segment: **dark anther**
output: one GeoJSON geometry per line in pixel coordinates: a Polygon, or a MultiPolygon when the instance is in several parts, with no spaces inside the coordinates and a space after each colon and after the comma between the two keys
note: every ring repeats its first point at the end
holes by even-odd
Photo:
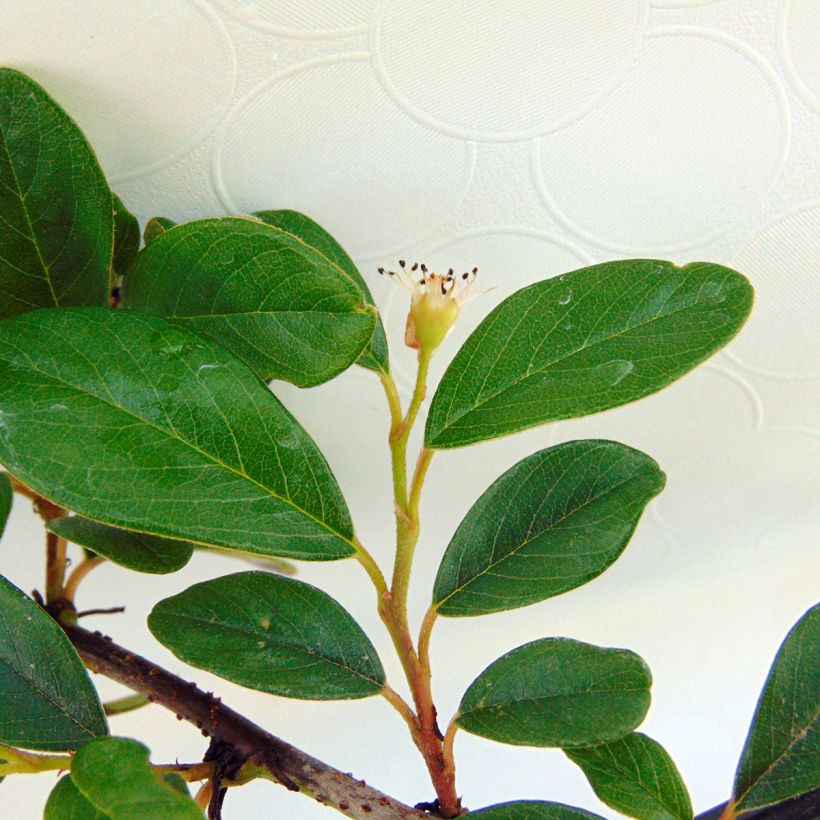
{"type": "Polygon", "coordinates": [[[398,261],[400,265],[403,269],[406,265],[406,261],[402,259],[398,261]]]}
{"type": "Polygon", "coordinates": [[[423,263],[422,262],[421,267],[422,272],[426,273],[428,269],[427,270],[427,266],[423,263]]]}
{"type": "Polygon", "coordinates": [[[454,273],[453,267],[448,270],[448,276],[452,276],[454,273]]]}
{"type": "Polygon", "coordinates": [[[411,271],[415,271],[417,270],[419,266],[418,263],[414,263],[411,267],[411,271]]]}
{"type": "Polygon", "coordinates": [[[384,274],[385,273],[385,269],[383,267],[381,267],[377,269],[380,274],[384,274]]]}
{"type": "Polygon", "coordinates": [[[478,268],[476,267],[475,266],[472,270],[473,275],[478,273],[478,268]]]}
{"type": "Polygon", "coordinates": [[[464,280],[467,280],[469,277],[469,273],[465,272],[462,276],[463,281],[464,280]]]}

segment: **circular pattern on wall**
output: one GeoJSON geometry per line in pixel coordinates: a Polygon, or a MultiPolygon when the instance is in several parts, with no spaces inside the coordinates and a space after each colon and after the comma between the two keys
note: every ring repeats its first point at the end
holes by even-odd
{"type": "Polygon", "coordinates": [[[742,43],[720,33],[688,28],[661,29],[648,36],[627,79],[596,111],[577,123],[542,138],[534,153],[536,182],[548,207],[567,228],[602,247],[625,253],[680,250],[724,234],[763,199],[778,178],[786,156],[789,130],[785,94],[768,65],[742,43]]]}
{"type": "Polygon", "coordinates": [[[376,71],[388,92],[408,113],[438,130],[478,140],[513,140],[534,136],[578,118],[599,103],[622,80],[634,59],[646,20],[645,0],[611,0],[605,3],[579,3],[575,0],[552,0],[546,13],[543,5],[529,0],[476,0],[470,3],[432,3],[419,0],[382,0],[377,7],[371,32],[371,48],[376,71]]]}
{"type": "Polygon", "coordinates": [[[820,4],[815,0],[785,0],[783,7],[780,31],[780,45],[784,64],[791,82],[808,104],[820,112],[820,62],[817,58],[818,48],[820,41],[820,4]]]}
{"type": "Polygon", "coordinates": [[[321,0],[300,0],[300,2],[284,3],[280,0],[218,0],[219,5],[235,19],[252,27],[286,36],[313,37],[331,37],[353,34],[365,30],[372,12],[373,0],[335,0],[331,3],[321,0]]]}
{"type": "Polygon", "coordinates": [[[55,3],[51,0],[27,0],[23,3],[4,3],[0,9],[0,50],[4,62],[32,75],[61,103],[87,134],[112,180],[130,178],[163,166],[190,149],[217,122],[232,95],[236,68],[233,47],[222,23],[209,6],[199,0],[146,0],[140,3],[113,3],[103,0],[55,3]]]}
{"type": "Polygon", "coordinates": [[[368,65],[367,54],[323,58],[291,68],[252,89],[226,117],[218,138],[214,162],[214,179],[220,199],[230,211],[246,212],[268,208],[290,208],[305,212],[329,230],[352,254],[370,254],[410,243],[439,228],[460,201],[472,175],[474,149],[463,142],[432,131],[408,119],[384,94],[368,65]]]}
{"type": "Polygon", "coordinates": [[[755,308],[747,324],[727,353],[743,366],[767,375],[795,378],[820,377],[820,359],[817,354],[818,336],[817,306],[820,302],[820,245],[811,239],[820,236],[820,203],[782,217],[761,231],[739,251],[732,264],[751,278],[756,292],[755,308]]]}

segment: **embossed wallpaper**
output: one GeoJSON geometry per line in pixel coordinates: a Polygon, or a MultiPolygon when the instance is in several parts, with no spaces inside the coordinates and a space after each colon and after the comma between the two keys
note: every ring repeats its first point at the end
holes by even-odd
{"type": "MultiPolygon", "coordinates": [[[[747,273],[758,292],[755,312],[739,338],[707,364],[657,396],[592,417],[557,424],[440,456],[433,465],[422,512],[424,524],[412,594],[416,622],[422,616],[442,549],[472,501],[503,471],[535,449],[576,437],[608,437],[655,456],[669,476],[666,490],[650,507],[624,557],[592,584],[539,605],[486,618],[441,621],[433,637],[434,688],[445,720],[476,673],[509,648],[544,635],[559,635],[638,651],[654,670],[653,704],[644,729],[666,746],[681,769],[699,811],[727,798],[743,739],[770,662],[790,626],[820,595],[818,441],[820,414],[820,4],[817,0],[226,0],[0,0],[0,63],[22,69],[43,84],[85,128],[120,196],[141,221],[160,214],[176,220],[269,208],[301,209],[327,227],[352,254],[375,292],[393,340],[401,337],[407,296],[380,280],[375,269],[402,256],[442,267],[479,267],[487,295],[470,303],[434,367],[434,378],[485,313],[520,286],[594,262],[629,256],[718,261],[747,273]]],[[[197,671],[196,678],[288,741],[410,803],[434,797],[404,725],[380,699],[342,703],[303,703],[250,692],[197,671]]],[[[386,566],[392,533],[385,400],[373,374],[353,368],[331,384],[303,391],[278,383],[272,388],[322,446],[347,496],[362,539],[386,566]]],[[[513,798],[548,798],[616,816],[593,796],[581,773],[557,751],[503,747],[460,732],[456,742],[459,790],[470,808],[513,798]]],[[[108,565],[89,577],[81,597],[103,607],[126,603],[127,613],[88,622],[184,675],[188,672],[146,632],[145,618],[155,600],[242,565],[216,555],[198,557],[178,575],[135,577],[108,565]]],[[[345,563],[300,566],[300,577],[331,592],[366,626],[397,689],[402,681],[359,565],[345,563]]],[[[157,761],[197,759],[206,747],[197,732],[157,707],[111,719],[114,732],[147,739],[157,761]]],[[[327,809],[269,784],[256,783],[228,794],[225,818],[330,818],[327,809]]],[[[30,554],[41,549],[38,523],[19,498],[0,555],[0,569],[26,590],[43,583],[30,554]]],[[[3,783],[3,816],[35,819],[56,779],[49,774],[3,783]]],[[[413,375],[412,351],[398,349],[394,368],[406,394],[413,375]]],[[[103,680],[105,696],[121,692],[103,680]]]]}

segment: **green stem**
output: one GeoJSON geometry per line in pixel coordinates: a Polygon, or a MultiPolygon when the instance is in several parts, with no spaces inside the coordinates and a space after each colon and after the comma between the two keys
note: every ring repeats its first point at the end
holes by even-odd
{"type": "Polygon", "coordinates": [[[70,770],[72,759],[71,755],[56,755],[34,754],[15,748],[0,746],[0,777],[13,774],[23,774],[59,770],[70,770]]]}
{"type": "Polygon", "coordinates": [[[143,694],[136,693],[104,703],[103,708],[106,715],[111,716],[121,714],[138,709],[150,703],[149,698],[143,694]]]}

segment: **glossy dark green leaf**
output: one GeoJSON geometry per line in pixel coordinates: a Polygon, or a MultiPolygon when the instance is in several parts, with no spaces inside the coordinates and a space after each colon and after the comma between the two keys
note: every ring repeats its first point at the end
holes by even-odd
{"type": "Polygon", "coordinates": [[[0,322],[0,463],[43,496],[83,516],[128,529],[218,546],[309,560],[329,560],[353,555],[353,532],[347,508],[331,471],[312,440],[251,370],[223,348],[161,318],[124,310],[77,308],[33,312],[0,322]]]}
{"type": "Polygon", "coordinates": [[[149,749],[137,741],[125,738],[110,737],[92,740],[78,751],[72,764],[71,777],[78,790],[99,810],[112,820],[145,820],[150,817],[165,820],[203,820],[202,813],[190,797],[180,793],[149,766],[149,749]]]}
{"type": "Polygon", "coordinates": [[[98,696],[79,657],[63,631],[49,615],[19,589],[0,575],[0,725],[0,743],[36,750],[55,751],[75,749],[93,737],[107,733],[107,725],[98,696]]]}
{"type": "Polygon", "coordinates": [[[146,573],[163,574],[175,572],[187,564],[193,553],[194,545],[187,541],[165,538],[118,528],[78,516],[56,518],[48,522],[48,529],[65,539],[127,568],[146,573]]]}
{"type": "Polygon", "coordinates": [[[754,291],[743,275],[716,264],[694,263],[680,268],[668,262],[652,260],[623,260],[596,265],[523,288],[496,307],[467,340],[447,370],[432,401],[425,433],[426,446],[434,448],[456,447],[513,433],[546,422],[591,414],[647,396],[679,378],[723,346],[739,331],[751,309],[754,291]]]}
{"type": "Polygon", "coordinates": [[[651,674],[639,655],[627,650],[603,648],[564,638],[549,638],[531,642],[511,651],[493,663],[470,685],[460,704],[457,725],[469,732],[508,744],[550,747],[577,747],[613,740],[628,734],[643,720],[650,703],[651,674]]]}
{"type": "Polygon", "coordinates": [[[756,710],[735,777],[733,797],[737,813],[772,805],[820,787],[820,603],[809,610],[791,630],[781,646],[770,670],[756,710]]]}
{"type": "Polygon", "coordinates": [[[107,303],[113,240],[113,218],[111,193],[93,151],[77,126],[45,91],[26,75],[11,69],[0,67],[0,318],[42,307],[107,303]]]}
{"type": "Polygon", "coordinates": [[[668,753],[658,742],[640,733],[632,733],[618,740],[589,747],[565,750],[566,755],[583,770],[597,796],[607,805],[628,816],[645,820],[691,820],[693,812],[689,794],[678,770],[668,753]]]}
{"type": "Polygon", "coordinates": [[[196,584],[178,595],[158,602],[149,617],[149,628],[158,640],[185,662],[247,687],[288,697],[325,700],[361,698],[377,694],[383,689],[385,681],[383,669],[371,642],[346,610],[324,592],[305,583],[264,572],[243,572],[196,584]]]}
{"type": "Polygon", "coordinates": [[[13,491],[10,478],[7,473],[0,472],[0,537],[3,533],[11,510],[13,499],[13,491]]]}
{"type": "Polygon", "coordinates": [[[168,218],[162,217],[154,217],[147,222],[144,231],[143,238],[146,245],[158,237],[177,224],[168,218]]]}
{"type": "MultiPolygon", "coordinates": [[[[289,233],[298,238],[314,249],[340,268],[356,282],[362,294],[363,299],[367,304],[375,305],[367,284],[351,258],[338,242],[328,232],[312,219],[301,213],[290,210],[264,210],[255,212],[254,216],[289,233]]],[[[385,372],[389,372],[388,347],[385,331],[379,316],[371,341],[357,360],[358,364],[368,369],[385,372]]]]}
{"type": "Polygon", "coordinates": [[[479,818],[483,820],[603,820],[600,815],[578,808],[559,803],[552,802],[523,800],[498,804],[474,811],[470,811],[467,816],[479,818]]]}
{"type": "Polygon", "coordinates": [[[249,217],[229,217],[197,221],[176,226],[153,239],[135,259],[123,282],[124,306],[168,318],[227,347],[252,367],[263,379],[282,379],[303,387],[326,382],[353,364],[372,338],[376,321],[375,309],[365,304],[358,284],[348,274],[298,238],[274,226],[249,217]]]}
{"type": "Polygon", "coordinates": [[[540,601],[579,586],[600,574],[617,559],[630,539],[646,504],[664,487],[665,477],[655,461],[641,452],[612,441],[586,440],[565,443],[539,452],[519,462],[493,483],[468,512],[447,548],[435,582],[433,600],[438,613],[447,616],[470,616],[511,609],[540,601]]]}
{"type": "Polygon", "coordinates": [[[97,809],[79,790],[69,774],[61,778],[50,794],[44,810],[43,820],[111,820],[110,816],[97,809]]]}
{"type": "Polygon", "coordinates": [[[140,243],[140,232],[138,220],[128,210],[116,194],[112,194],[114,217],[114,237],[113,266],[114,272],[121,275],[126,269],[138,251],[140,243]]]}

